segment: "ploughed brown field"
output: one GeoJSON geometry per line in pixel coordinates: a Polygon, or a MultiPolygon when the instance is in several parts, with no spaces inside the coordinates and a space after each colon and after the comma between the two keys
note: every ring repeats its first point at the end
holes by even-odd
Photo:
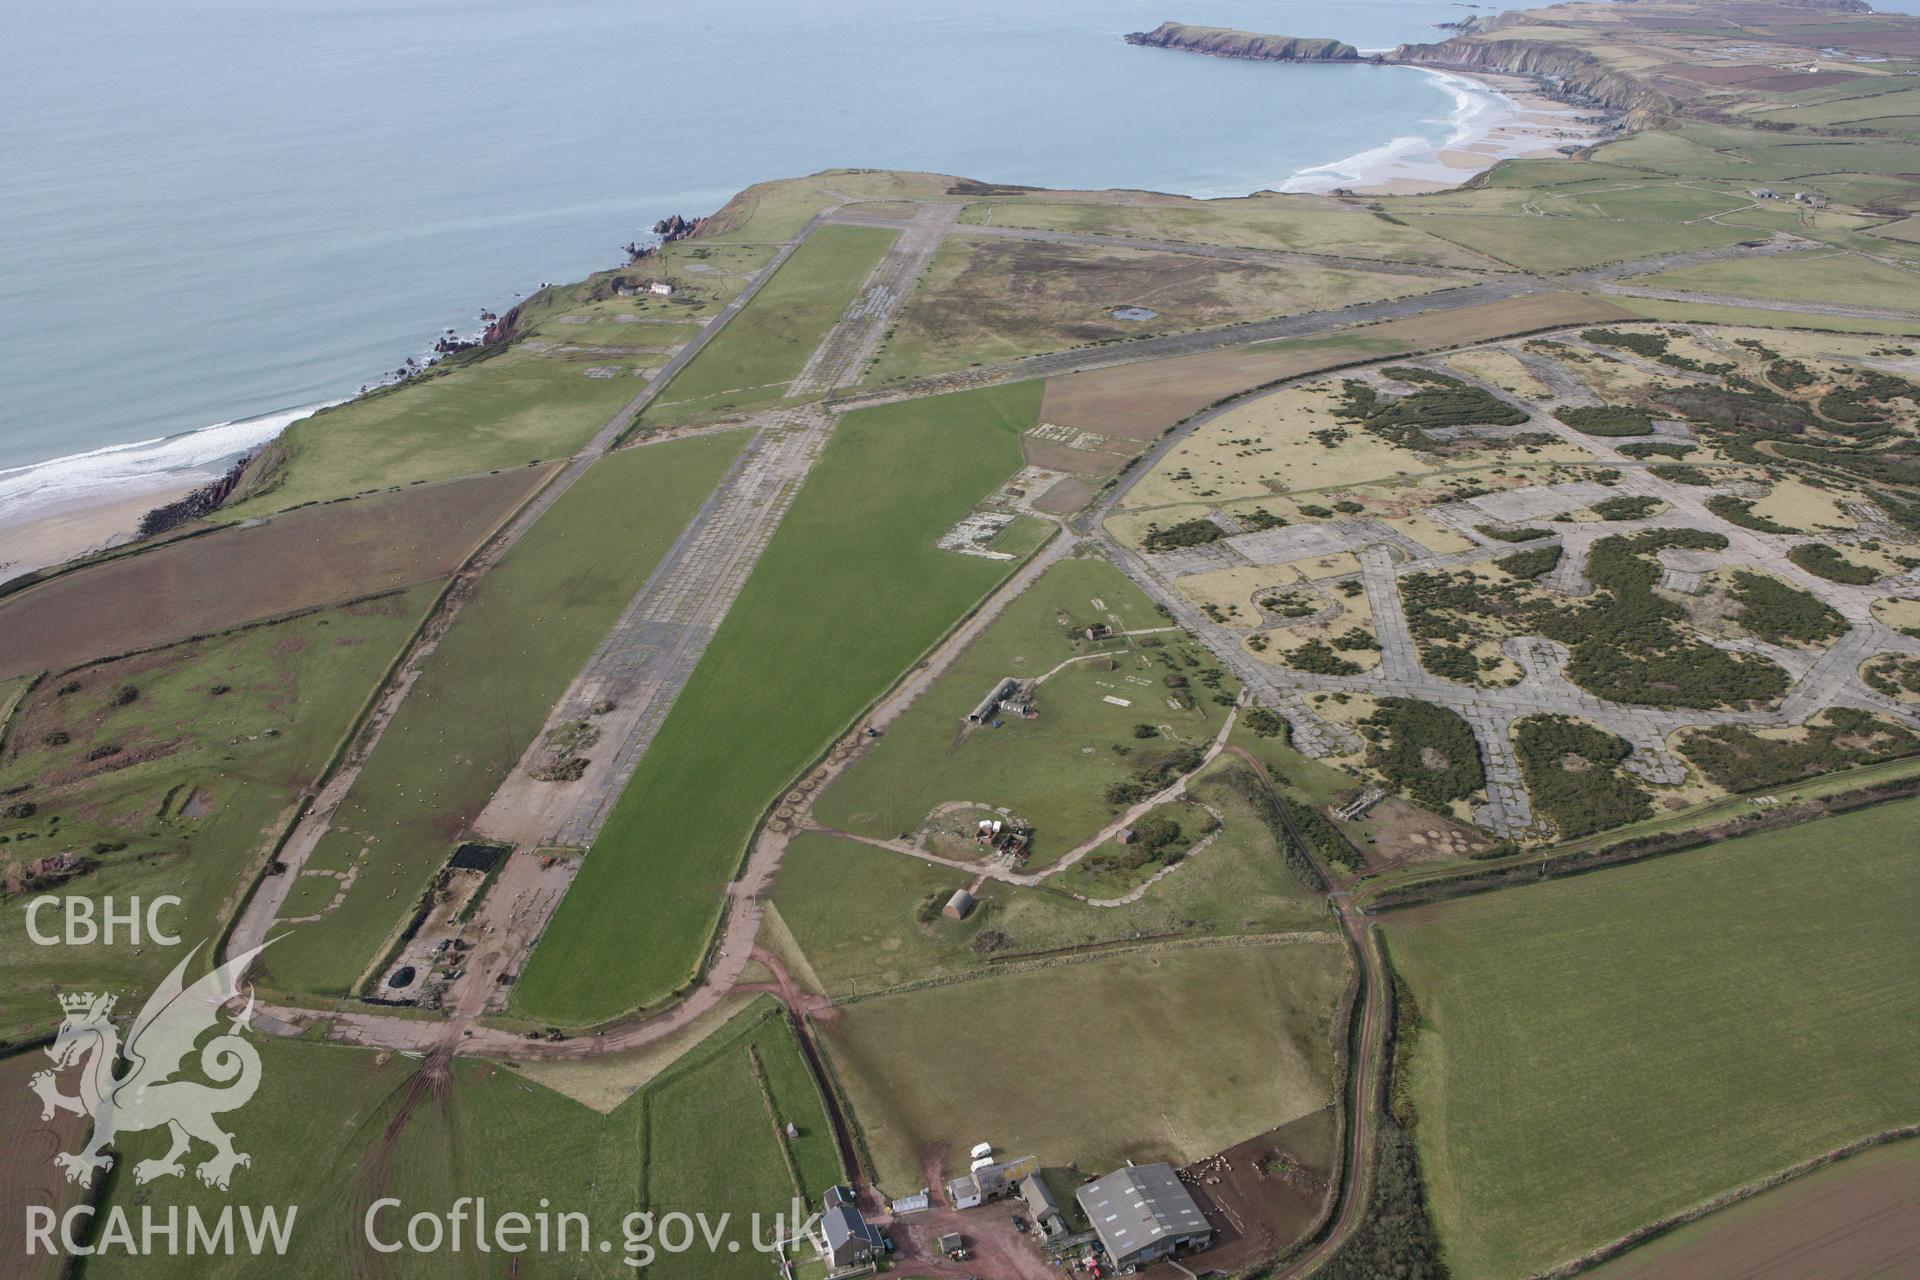
{"type": "MultiPolygon", "coordinates": [[[[65,1179],[53,1161],[58,1152],[77,1150],[88,1132],[87,1119],[65,1113],[43,1123],[40,1098],[28,1089],[31,1076],[54,1065],[39,1048],[30,1048],[0,1062],[0,1149],[8,1153],[0,1166],[0,1275],[19,1280],[51,1280],[60,1275],[65,1258],[58,1254],[27,1255],[25,1230],[30,1206],[50,1207],[57,1214],[83,1201],[89,1193],[65,1179]]],[[[61,1091],[71,1093],[74,1088],[70,1074],[61,1091]]]]}
{"type": "Polygon", "coordinates": [[[1920,1138],[1874,1148],[1798,1178],[1676,1230],[1588,1273],[1592,1280],[1766,1280],[1871,1280],[1920,1274],[1920,1138]]]}
{"type": "Polygon", "coordinates": [[[1042,404],[1040,420],[1144,441],[1219,399],[1273,382],[1363,360],[1468,344],[1565,325],[1611,322],[1639,318],[1607,302],[1572,294],[1549,293],[1453,309],[1355,328],[1326,338],[1285,339],[1253,347],[1216,351],[1072,374],[1049,380],[1042,404]]]}
{"type": "Polygon", "coordinates": [[[0,600],[0,678],[69,666],[224,630],[263,618],[356,598],[446,575],[457,568],[551,469],[528,467],[295,510],[255,525],[224,529],[69,572],[0,600]]]}

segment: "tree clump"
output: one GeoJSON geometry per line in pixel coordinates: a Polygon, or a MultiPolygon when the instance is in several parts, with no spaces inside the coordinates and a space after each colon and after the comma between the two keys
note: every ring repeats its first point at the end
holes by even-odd
{"type": "Polygon", "coordinates": [[[1477,742],[1469,725],[1462,717],[1449,709],[1419,700],[1395,697],[1381,699],[1377,710],[1361,723],[1363,734],[1371,740],[1365,760],[1367,767],[1378,772],[1398,790],[1430,806],[1443,807],[1453,800],[1465,798],[1485,786],[1485,776],[1477,742]]]}
{"type": "Polygon", "coordinates": [[[1571,839],[1652,816],[1652,805],[1644,787],[1619,767],[1631,756],[1631,745],[1618,736],[1572,717],[1539,714],[1520,721],[1514,728],[1516,751],[1534,809],[1552,822],[1562,838],[1571,839]]]}

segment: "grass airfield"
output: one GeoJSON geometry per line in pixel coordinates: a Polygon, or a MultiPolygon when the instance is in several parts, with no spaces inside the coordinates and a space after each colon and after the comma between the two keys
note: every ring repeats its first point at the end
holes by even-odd
{"type": "MultiPolygon", "coordinates": [[[[1526,674],[1501,643],[1531,635],[1553,604],[1594,616],[1632,585],[1511,560],[1478,524],[1590,553],[1617,531],[1707,524],[1674,486],[1644,509],[1549,486],[1635,487],[1661,467],[1721,499],[1735,535],[1837,545],[1859,583],[1812,584],[1853,619],[1915,629],[1918,400],[1866,378],[1916,379],[1914,117],[1897,61],[1830,66],[1785,88],[1739,84],[1634,21],[1665,5],[1592,8],[1502,37],[1568,42],[1655,84],[1678,118],[1574,158],[1509,162],[1460,190],[1425,196],[1184,198],[1004,189],[938,175],[847,171],[752,188],[658,259],[529,298],[511,342],[303,422],[251,467],[238,501],[162,550],[134,550],[0,601],[0,623],[21,619],[0,705],[19,697],[0,780],[53,777],[65,806],[0,821],[7,859],[138,833],[85,883],[104,893],[184,885],[203,932],[231,919],[237,881],[310,785],[444,578],[554,466],[590,441],[813,219],[834,207],[908,229],[926,201],[961,205],[960,222],[854,377],[805,409],[839,416],[825,453],[672,711],[489,1034],[662,1010],[699,981],[730,880],[767,807],[1105,484],[1132,486],[1104,528],[1136,551],[1182,524],[1297,534],[1356,520],[1406,553],[1468,558],[1411,592],[1423,663],[1490,697],[1526,674]],[[1624,411],[1632,434],[1388,436],[1333,411],[1350,378],[1393,402],[1412,390],[1382,367],[1410,363],[1525,399],[1537,421],[1590,400],[1624,411]],[[1133,360],[1132,340],[1451,288],[1492,287],[1378,322],[1133,360]],[[381,524],[400,554],[283,573],[321,613],[275,621],[279,597],[229,548],[381,524]],[[138,667],[139,701],[78,716],[47,712],[49,651],[96,632],[108,673],[138,667]],[[180,561],[229,609],[215,637],[163,629],[190,609],[81,609],[89,573],[165,592],[180,561]],[[969,557],[932,545],[1014,475],[1055,497],[969,557]],[[951,394],[852,407],[839,398],[921,377],[951,394]],[[380,574],[392,612],[355,615],[338,586],[380,574]],[[89,774],[80,757],[110,736],[154,755],[89,774]],[[1148,465],[1131,460],[1193,414],[1222,411],[1148,465]],[[1751,197],[1760,184],[1825,192],[1827,208],[1751,197]],[[1747,413],[1790,415],[1798,430],[1735,432],[1747,413]],[[628,295],[640,274],[674,279],[676,299],[628,295]],[[1007,238],[1021,228],[1168,246],[1007,238]],[[1801,238],[1788,253],[1742,251],[1775,231],[1801,238]],[[215,714],[194,701],[215,678],[234,687],[215,714]],[[241,742],[270,713],[283,734],[241,742]],[[1658,271],[1619,265],[1684,252],[1658,271]]],[[[1456,764],[1391,744],[1396,780],[1372,763],[1383,655],[1345,649],[1352,689],[1306,682],[1306,639],[1389,638],[1394,612],[1359,594],[1360,549],[1329,546],[1226,569],[1195,552],[1170,598],[1227,617],[1228,647],[1185,636],[1106,558],[1069,555],[1031,585],[822,796],[765,895],[764,957],[687,1032],[633,1054],[527,1072],[464,1059],[430,1089],[409,1059],[317,1042],[344,1029],[323,1017],[301,1042],[266,1041],[274,1128],[244,1129],[268,1192],[314,1205],[307,1240],[336,1240],[376,1186],[435,1201],[477,1189],[507,1200],[548,1182],[594,1209],[780,1205],[840,1177],[823,1110],[765,989],[779,960],[807,997],[884,1188],[915,1189],[925,1160],[984,1137],[1093,1172],[1124,1158],[1194,1158],[1329,1113],[1348,953],[1237,753],[1217,758],[1142,817],[1178,821],[1177,858],[1098,839],[1140,766],[1214,740],[1243,677],[1299,681],[1288,705],[1354,737],[1347,751],[1241,716],[1226,745],[1264,761],[1342,881],[1398,883],[1507,867],[1516,856],[1471,822],[1477,792],[1423,808],[1406,777],[1456,764]],[[1003,878],[963,842],[896,848],[951,805],[1004,809],[1036,823],[1034,858],[1003,878]],[[1001,675],[1040,676],[1040,719],[960,733],[960,718],[1001,675]],[[1373,779],[1398,791],[1350,822],[1326,813],[1373,779]],[[980,1084],[980,1045],[1039,1053],[980,1084]],[[965,921],[937,913],[958,887],[980,899],[965,921]],[[1288,593],[1344,612],[1308,620],[1288,593]],[[1138,635],[1088,642],[1090,620],[1138,635]],[[267,1166],[289,1149],[331,1159],[267,1166]]],[[[1456,1275],[1527,1276],[1876,1130],[1909,1123],[1911,878],[1899,854],[1911,799],[1559,882],[1386,914],[1384,928],[1418,1018],[1401,1079],[1441,1251],[1456,1275]]],[[[822,224],[645,412],[646,445],[605,455],[480,586],[312,867],[361,879],[309,876],[287,913],[324,915],[280,946],[270,978],[291,997],[337,997],[378,956],[452,842],[737,449],[750,412],[797,406],[791,385],[897,241],[891,226],[822,224]]],[[[1831,711],[1799,724],[1654,735],[1685,780],[1634,774],[1610,729],[1526,726],[1512,745],[1572,845],[1687,828],[1792,792],[1900,779],[1907,738],[1831,711]]],[[[1811,667],[1837,642],[1799,579],[1659,562],[1646,609],[1728,658],[1811,667]]],[[[48,975],[20,945],[0,965],[2,1035],[46,1026],[48,975]]],[[[1597,1274],[1682,1274],[1733,1218],[1713,1215],[1597,1274]]],[[[1839,15],[1818,40],[1884,40],[1883,20],[1839,15]]],[[[111,1204],[159,1204],[183,1187],[119,1180],[111,1204]]],[[[529,1274],[624,1274],[615,1259],[536,1262],[529,1274]]],[[[113,958],[89,977],[138,986],[153,964],[113,958]]],[[[761,1259],[722,1259],[686,1275],[764,1274],[761,1259]]],[[[1795,1180],[1753,1204],[1787,1204],[1828,1184],[1795,1180]]],[[[1811,49],[1783,23],[1755,45],[1811,49]]],[[[1529,836],[1544,861],[1570,853],[1541,827],[1529,836]]],[[[298,1266],[329,1275],[338,1254],[318,1246],[298,1266]]],[[[1842,650],[1849,671],[1894,668],[1842,650]]],[[[1326,1275],[1372,1274],[1343,1254],[1326,1275]]]]}
{"type": "Polygon", "coordinates": [[[1018,468],[1018,436],[1033,420],[1039,388],[1018,386],[869,410],[840,427],[608,821],[608,825],[514,993],[514,1007],[529,1017],[569,1025],[591,1024],[659,1001],[690,980],[699,967],[722,897],[767,804],[888,684],[1005,573],[1007,563],[939,551],[931,543],[1018,468]],[[647,948],[609,952],[609,942],[638,927],[651,939],[647,948]]]}

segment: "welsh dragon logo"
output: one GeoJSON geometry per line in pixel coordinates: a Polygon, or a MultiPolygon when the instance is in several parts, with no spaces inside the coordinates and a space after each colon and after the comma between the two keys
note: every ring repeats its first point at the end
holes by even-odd
{"type": "Polygon", "coordinates": [[[90,1117],[91,1137],[79,1151],[59,1153],[54,1159],[68,1180],[88,1187],[96,1171],[111,1168],[114,1158],[106,1153],[120,1134],[167,1127],[173,1145],[163,1157],[139,1161],[133,1168],[136,1183],[185,1173],[182,1162],[196,1139],[214,1148],[213,1155],[195,1169],[202,1183],[226,1191],[235,1168],[252,1163],[214,1119],[217,1115],[238,1109],[251,1099],[260,1083],[260,1056],[241,1033],[249,1027],[254,1007],[250,988],[245,1009],[198,1051],[199,1071],[214,1084],[179,1077],[202,1036],[218,1026],[221,1007],[236,994],[238,979],[264,946],[235,957],[186,987],[182,976],[200,947],[196,946],[155,990],[133,1022],[123,1047],[110,1016],[117,998],[90,992],[60,995],[65,1017],[48,1052],[56,1067],[34,1074],[28,1086],[43,1100],[42,1121],[63,1112],[90,1117]],[[79,1067],[78,1095],[61,1094],[56,1080],[60,1072],[79,1067]],[[125,1074],[115,1074],[123,1058],[125,1074]]]}

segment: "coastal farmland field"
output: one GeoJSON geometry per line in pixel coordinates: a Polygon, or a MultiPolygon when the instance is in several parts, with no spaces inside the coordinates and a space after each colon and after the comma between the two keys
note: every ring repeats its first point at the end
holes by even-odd
{"type": "MultiPolygon", "coordinates": [[[[362,1220],[373,1200],[390,1195],[405,1205],[376,1219],[382,1238],[404,1240],[406,1215],[423,1210],[444,1213],[462,1196],[485,1197],[489,1214],[577,1211],[589,1214],[594,1234],[586,1253],[533,1250],[513,1260],[516,1274],[534,1278],[631,1276],[620,1254],[623,1218],[643,1209],[731,1214],[741,1252],[693,1253],[675,1261],[675,1274],[694,1280],[749,1280],[767,1275],[768,1261],[749,1247],[748,1215],[786,1212],[796,1195],[812,1202],[841,1175],[823,1105],[778,1008],[764,998],[737,1015],[617,1108],[603,1115],[497,1064],[461,1059],[437,1085],[408,1057],[305,1042],[264,1041],[261,1093],[232,1123],[238,1149],[254,1154],[253,1164],[235,1173],[234,1194],[248,1203],[300,1206],[290,1246],[275,1274],[318,1278],[391,1266],[399,1276],[443,1272],[419,1254],[378,1255],[364,1243],[362,1220]],[[802,1136],[786,1140],[777,1128],[791,1120],[802,1136]],[[615,1243],[608,1255],[592,1248],[598,1238],[615,1243]]],[[[260,1263],[249,1257],[187,1257],[107,1255],[89,1262],[102,1276],[220,1278],[256,1275],[260,1263]]],[[[109,1204],[218,1207],[226,1198],[189,1174],[136,1188],[130,1177],[113,1181],[109,1204]]],[[[127,1140],[141,1151],[164,1138],[151,1134],[127,1140]]]]}
{"type": "Polygon", "coordinates": [[[687,982],[698,968],[731,878],[764,808],[865,707],[1005,574],[1010,564],[941,550],[933,542],[1020,467],[1019,435],[1035,421],[1039,385],[1017,384],[860,411],[844,418],[630,781],[515,989],[515,1007],[527,1016],[565,1025],[591,1024],[660,1000],[687,982]],[[645,947],[617,945],[635,935],[648,939],[645,947]]]}
{"type": "Polygon", "coordinates": [[[344,993],[377,957],[383,942],[409,913],[467,823],[476,816],[544,723],[548,711],[679,534],[745,441],[737,432],[621,450],[600,461],[555,503],[487,576],[425,665],[419,680],[367,762],[309,863],[309,871],[357,875],[337,907],[331,905],[342,887],[336,874],[303,875],[286,900],[284,920],[326,912],[325,919],[299,925],[264,958],[273,986],[291,991],[344,993]]]}
{"type": "Polygon", "coordinates": [[[1760,262],[1712,263],[1628,279],[1627,283],[1656,288],[1816,304],[1844,304],[1920,311],[1920,273],[1851,253],[1815,252],[1771,257],[1760,262]]]}
{"type": "Polygon", "coordinates": [[[862,284],[898,235],[882,228],[830,226],[817,230],[719,334],[672,381],[642,419],[651,425],[700,413],[780,400],[834,323],[841,318],[862,284]]]}
{"type": "MultiPolygon", "coordinates": [[[[295,807],[313,787],[435,594],[434,583],[374,599],[61,673],[36,685],[21,707],[0,753],[0,789],[8,796],[0,827],[0,863],[8,889],[40,879],[44,890],[96,902],[175,895],[182,901],[165,922],[190,947],[216,936],[295,807]],[[95,868],[75,879],[72,866],[95,868]]],[[[169,948],[98,944],[49,947],[29,943],[24,909],[0,914],[0,1040],[11,1041],[57,1024],[61,1015],[50,985],[123,991],[123,1006],[166,973],[181,957],[169,948]]]]}
{"type": "Polygon", "coordinates": [[[1419,1116],[1415,1131],[1440,1239],[1456,1272],[1495,1279],[1528,1275],[1580,1255],[1647,1224],[1863,1136],[1918,1120],[1904,1068],[1920,1048],[1920,1002],[1910,981],[1916,893],[1907,841],[1920,801],[1905,800],[1626,867],[1387,916],[1384,926],[1394,961],[1412,991],[1421,1019],[1406,1087],[1419,1116]]]}
{"type": "MultiPolygon", "coordinates": [[[[1686,190],[1670,196],[1667,188],[1607,205],[1575,188],[1557,186],[1546,192],[1522,187],[1490,187],[1383,201],[1394,215],[1405,219],[1410,226],[1526,271],[1563,271],[1662,254],[1726,246],[1753,235],[1753,229],[1705,220],[1706,215],[1735,208],[1746,201],[1710,191],[1686,190]]],[[[1590,185],[1595,188],[1616,188],[1614,180],[1596,177],[1590,185]]]]}
{"type": "Polygon", "coordinates": [[[963,1153],[978,1140],[1009,1154],[1035,1154],[1045,1164],[1104,1170],[1127,1160],[1186,1162],[1313,1113],[1333,1102],[1335,1010],[1349,975],[1348,952],[1331,932],[1282,943],[1146,949],[844,1004],[819,1022],[839,1080],[850,1098],[882,1189],[897,1196],[921,1187],[921,1152],[945,1149],[948,1176],[964,1171],[963,1153]],[[1088,1071],[1088,1045],[1098,1042],[1127,1046],[1088,1071]],[[968,1051],[956,1045],[956,1028],[963,1028],[968,1051]]]}
{"type": "Polygon", "coordinates": [[[251,527],[224,529],[109,559],[0,599],[0,677],[58,668],[217,632],[257,620],[444,577],[456,569],[546,475],[545,468],[522,468],[284,514],[251,527]]]}
{"type": "Polygon", "coordinates": [[[481,360],[456,365],[324,411],[294,424],[253,463],[238,500],[220,510],[220,520],[243,520],[306,504],[488,470],[523,467],[530,461],[566,457],[586,442],[645,385],[630,372],[666,358],[649,354],[624,363],[608,354],[581,358],[540,353],[521,343],[481,360]],[[589,377],[589,370],[616,367],[628,376],[589,377]]]}

